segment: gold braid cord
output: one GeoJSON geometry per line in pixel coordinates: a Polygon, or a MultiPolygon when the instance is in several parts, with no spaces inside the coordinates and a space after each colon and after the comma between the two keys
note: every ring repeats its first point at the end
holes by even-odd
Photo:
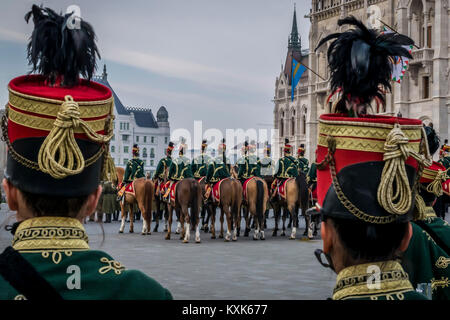
{"type": "Polygon", "coordinates": [[[413,201],[413,192],[411,187],[410,187],[405,165],[405,161],[411,156],[418,162],[419,167],[418,178],[422,175],[423,168],[430,166],[432,163],[427,144],[426,134],[422,131],[421,153],[420,154],[408,148],[408,144],[409,140],[401,129],[397,123],[387,137],[384,148],[385,151],[383,159],[385,163],[381,177],[380,184],[378,188],[377,197],[379,204],[389,213],[395,215],[403,215],[410,211],[413,201]]]}
{"type": "Polygon", "coordinates": [[[438,170],[436,175],[433,181],[429,183],[427,187],[426,186],[426,191],[435,195],[439,197],[443,195],[442,184],[444,182],[449,178],[446,171],[444,171],[438,170]]]}
{"type": "Polygon", "coordinates": [[[80,113],[78,104],[74,101],[72,97],[68,95],[65,99],[61,106],[54,123],[54,127],[44,141],[39,151],[38,158],[39,167],[41,171],[50,175],[56,179],[61,179],[71,175],[75,175],[81,173],[85,167],[85,161],[80,149],[75,140],[74,133],[74,129],[80,127],[88,137],[92,141],[99,143],[107,143],[112,137],[112,133],[105,135],[97,134],[85,121],[80,118],[80,113]]]}

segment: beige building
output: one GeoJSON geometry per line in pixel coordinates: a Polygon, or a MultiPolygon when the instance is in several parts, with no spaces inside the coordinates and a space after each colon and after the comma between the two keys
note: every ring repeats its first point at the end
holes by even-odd
{"type": "Polygon", "coordinates": [[[306,145],[306,157],[313,162],[317,141],[318,117],[322,114],[330,112],[331,103],[326,105],[327,98],[330,93],[328,80],[329,74],[326,54],[327,46],[322,46],[316,53],[314,50],[321,39],[330,34],[341,30],[337,26],[338,19],[351,15],[376,27],[383,27],[378,19],[400,32],[409,36],[414,40],[418,48],[414,48],[412,52],[413,58],[401,84],[392,82],[392,93],[387,95],[386,112],[392,114],[401,113],[402,117],[419,118],[427,122],[432,121],[442,140],[449,138],[450,76],[450,44],[449,40],[450,28],[450,0],[312,0],[312,11],[304,18],[309,18],[311,22],[309,37],[309,51],[302,50],[297,28],[296,14],[294,10],[294,18],[285,65],[276,80],[274,102],[274,127],[279,131],[279,136],[275,143],[275,150],[281,151],[285,138],[289,138],[292,145],[296,148],[302,143],[306,145]],[[320,74],[320,78],[311,71],[305,72],[294,92],[294,101],[291,101],[291,63],[292,56],[320,74]]]}

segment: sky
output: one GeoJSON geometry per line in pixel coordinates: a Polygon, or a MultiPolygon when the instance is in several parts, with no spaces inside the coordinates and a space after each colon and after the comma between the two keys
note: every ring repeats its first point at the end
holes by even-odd
{"type": "MultiPolygon", "coordinates": [[[[65,11],[71,5],[80,6],[82,18],[94,26],[102,59],[98,63],[98,74],[102,72],[103,64],[107,64],[108,80],[125,106],[151,108],[155,115],[160,106],[166,106],[172,131],[179,128],[193,129],[195,120],[201,120],[203,129],[214,128],[224,131],[228,129],[266,129],[273,126],[273,98],[276,79],[286,58],[288,39],[292,26],[294,0],[127,0],[59,0],[47,1],[1,0],[0,21],[0,104],[7,103],[7,85],[10,80],[29,71],[26,59],[26,45],[33,28],[32,22],[26,24],[24,16],[34,3],[50,7],[58,12],[65,11]]],[[[303,0],[296,3],[297,21],[303,49],[308,49],[309,20],[303,16],[310,11],[311,2],[303,0]]]]}

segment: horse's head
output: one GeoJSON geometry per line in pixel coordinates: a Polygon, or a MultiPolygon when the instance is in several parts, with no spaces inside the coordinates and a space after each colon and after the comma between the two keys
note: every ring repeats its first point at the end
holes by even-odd
{"type": "Polygon", "coordinates": [[[125,169],[120,167],[116,167],[117,180],[112,182],[116,185],[120,185],[122,183],[125,171],[125,169]]]}

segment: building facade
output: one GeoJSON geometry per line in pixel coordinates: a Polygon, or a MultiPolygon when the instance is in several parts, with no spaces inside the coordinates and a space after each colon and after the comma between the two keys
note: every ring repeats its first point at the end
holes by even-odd
{"type": "Polygon", "coordinates": [[[132,152],[133,144],[138,144],[140,151],[140,157],[145,163],[145,171],[153,175],[159,160],[165,156],[165,150],[169,142],[170,134],[169,114],[165,107],[161,106],[158,110],[155,118],[151,109],[131,107],[125,107],[110,85],[107,78],[106,66],[105,64],[102,75],[94,77],[94,80],[110,88],[113,94],[114,100],[114,112],[115,116],[114,125],[114,136],[110,143],[110,152],[116,166],[125,167],[128,160],[132,158],[132,152]]]}
{"type": "Polygon", "coordinates": [[[392,92],[386,95],[386,113],[395,115],[399,113],[404,117],[419,118],[428,123],[432,122],[442,140],[449,138],[450,76],[450,44],[449,40],[450,30],[450,0],[312,0],[312,9],[306,17],[311,21],[309,36],[309,51],[302,50],[297,28],[296,14],[294,9],[294,18],[285,65],[275,82],[274,111],[274,128],[278,129],[279,135],[275,142],[276,148],[280,152],[285,138],[289,138],[291,144],[297,147],[302,143],[306,145],[306,157],[313,162],[317,143],[318,119],[321,114],[330,112],[332,102],[325,104],[330,93],[326,44],[314,51],[321,39],[329,34],[346,29],[337,27],[337,20],[352,15],[376,28],[382,28],[384,23],[401,33],[409,36],[415,41],[416,47],[412,51],[413,58],[409,63],[409,67],[401,83],[392,82],[392,92]],[[316,72],[306,71],[294,91],[294,101],[291,101],[291,70],[292,56],[316,72]]]}

